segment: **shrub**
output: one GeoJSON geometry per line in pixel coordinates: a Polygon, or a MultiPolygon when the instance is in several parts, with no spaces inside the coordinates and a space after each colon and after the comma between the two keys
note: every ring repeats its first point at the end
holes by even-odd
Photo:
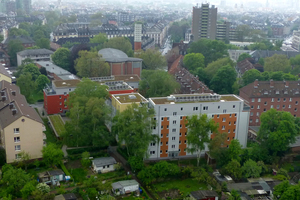
{"type": "Polygon", "coordinates": [[[71,177],[71,174],[70,173],[65,166],[64,163],[61,163],[60,165],[62,170],[63,170],[66,175],[71,177]]]}
{"type": "Polygon", "coordinates": [[[289,178],[289,176],[287,170],[286,170],[282,168],[281,168],[277,171],[277,175],[282,175],[286,177],[288,180],[289,178]]]}

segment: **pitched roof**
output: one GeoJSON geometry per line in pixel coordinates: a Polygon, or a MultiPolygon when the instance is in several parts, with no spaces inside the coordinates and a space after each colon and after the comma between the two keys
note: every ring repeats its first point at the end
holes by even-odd
{"type": "Polygon", "coordinates": [[[136,180],[123,180],[125,181],[120,181],[113,183],[112,184],[113,189],[118,189],[128,186],[140,185],[139,184],[136,180]]]}
{"type": "Polygon", "coordinates": [[[266,81],[257,81],[257,80],[240,89],[240,94],[241,92],[245,94],[250,98],[253,97],[282,97],[300,97],[300,81],[272,81],[274,80],[266,81]]]}
{"type": "Polygon", "coordinates": [[[6,76],[11,78],[12,77],[5,68],[4,66],[0,65],[0,74],[2,74],[6,76]]]}
{"type": "Polygon", "coordinates": [[[103,48],[105,49],[101,49],[98,53],[98,54],[103,56],[101,57],[106,60],[104,61],[111,62],[118,62],[135,61],[142,61],[142,59],[136,58],[128,57],[124,52],[117,49],[109,48],[103,48]]]}
{"type": "Polygon", "coordinates": [[[34,40],[33,41],[30,37],[26,36],[11,36],[7,38],[3,41],[1,42],[4,44],[8,44],[10,41],[15,40],[19,40],[22,44],[35,43],[34,40]]]}
{"type": "Polygon", "coordinates": [[[45,48],[41,49],[26,49],[17,53],[17,54],[21,56],[36,55],[52,54],[54,53],[54,52],[47,49],[43,49],[45,48]]]}
{"type": "Polygon", "coordinates": [[[191,192],[191,196],[195,198],[196,200],[207,199],[209,197],[218,197],[218,195],[215,191],[209,190],[198,190],[200,191],[195,191],[191,192]]]}
{"type": "Polygon", "coordinates": [[[64,173],[61,169],[58,169],[54,170],[48,171],[48,174],[51,176],[63,175],[64,173]]]}
{"type": "Polygon", "coordinates": [[[294,51],[277,51],[261,50],[256,50],[250,53],[250,54],[252,57],[257,59],[262,58],[271,57],[276,54],[282,55],[286,55],[288,59],[289,58],[294,57],[300,54],[300,52],[294,51]]]}
{"type": "Polygon", "coordinates": [[[99,167],[109,165],[115,164],[117,163],[115,159],[112,157],[100,157],[102,158],[97,158],[93,160],[94,165],[97,167],[99,167]]]}
{"type": "Polygon", "coordinates": [[[2,80],[0,83],[0,125],[3,129],[21,117],[24,116],[38,122],[43,124],[43,122],[38,114],[33,108],[29,106],[25,98],[20,92],[19,87],[10,83],[6,81],[2,80]]]}

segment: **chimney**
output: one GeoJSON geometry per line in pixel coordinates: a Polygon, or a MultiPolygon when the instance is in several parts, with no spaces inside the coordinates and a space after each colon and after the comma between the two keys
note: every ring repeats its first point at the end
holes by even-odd
{"type": "Polygon", "coordinates": [[[289,87],[289,82],[288,81],[284,81],[286,89],[287,88],[289,87]]]}
{"type": "Polygon", "coordinates": [[[12,91],[12,95],[15,96],[16,96],[16,91],[12,91]]]}
{"type": "Polygon", "coordinates": [[[202,85],[202,93],[204,93],[204,87],[202,85]]]}
{"type": "Polygon", "coordinates": [[[273,79],[270,79],[270,88],[273,88],[274,86],[274,84],[273,79]]]}
{"type": "Polygon", "coordinates": [[[258,84],[259,86],[258,81],[258,80],[257,78],[254,82],[254,88],[258,88],[258,84]]]}
{"type": "Polygon", "coordinates": [[[14,115],[18,112],[17,111],[16,109],[12,109],[12,115],[14,115]]]}

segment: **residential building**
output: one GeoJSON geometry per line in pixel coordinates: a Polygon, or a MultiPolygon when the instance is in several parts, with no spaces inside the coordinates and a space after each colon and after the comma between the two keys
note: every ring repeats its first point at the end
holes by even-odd
{"type": "Polygon", "coordinates": [[[114,165],[117,164],[116,160],[112,157],[103,157],[99,158],[96,158],[92,160],[92,168],[94,172],[99,173],[105,173],[110,172],[115,170],[115,169],[114,165]]]}
{"type": "Polygon", "coordinates": [[[66,70],[60,67],[49,61],[38,61],[34,64],[40,69],[44,67],[47,73],[47,77],[51,80],[70,80],[79,79],[77,76],[66,70]]]}
{"type": "Polygon", "coordinates": [[[10,67],[10,57],[4,50],[0,49],[0,64],[4,65],[6,67],[10,67]]]}
{"type": "Polygon", "coordinates": [[[185,40],[186,42],[190,42],[191,41],[192,31],[191,33],[191,28],[190,28],[186,31],[185,36],[185,40]]]}
{"type": "Polygon", "coordinates": [[[30,38],[31,37],[25,36],[10,36],[8,37],[4,40],[3,40],[1,44],[4,51],[5,50],[7,53],[8,47],[9,42],[13,40],[17,40],[21,42],[24,48],[26,48],[31,47],[35,45],[35,41],[30,38]]]}
{"type": "Polygon", "coordinates": [[[141,76],[142,66],[142,59],[137,58],[129,57],[123,52],[119,50],[111,48],[104,48],[99,51],[98,54],[102,56],[103,59],[109,64],[111,71],[111,75],[122,75],[135,74],[139,76],[140,77],[141,76]]]}
{"type": "MultiPolygon", "coordinates": [[[[187,141],[186,137],[188,133],[188,130],[186,126],[187,120],[186,122],[187,116],[203,114],[207,114],[211,118],[220,125],[218,129],[219,133],[225,132],[229,134],[225,144],[227,147],[233,139],[238,139],[242,147],[246,147],[247,141],[249,114],[249,108],[241,98],[235,95],[223,95],[202,93],[204,94],[177,94],[166,97],[161,97],[149,98],[149,107],[154,109],[156,114],[154,118],[157,123],[152,130],[152,134],[157,135],[160,139],[159,143],[150,143],[149,148],[150,160],[154,160],[183,157],[193,157],[197,156],[186,151],[187,145],[187,141]]],[[[212,139],[214,136],[214,132],[209,135],[212,139]]],[[[203,153],[208,150],[207,146],[203,152],[203,153]]]]}
{"type": "Polygon", "coordinates": [[[16,0],[16,10],[20,10],[18,9],[25,11],[26,14],[30,14],[32,9],[32,7],[31,0],[16,0]]]}
{"type": "Polygon", "coordinates": [[[217,192],[212,190],[201,190],[197,191],[192,191],[190,194],[190,198],[194,200],[218,200],[218,198],[219,196],[217,192]]]}
{"type": "Polygon", "coordinates": [[[135,192],[139,194],[139,183],[135,180],[123,180],[125,181],[120,181],[113,183],[112,184],[112,190],[116,195],[120,195],[124,194],[131,193],[135,192]]]}
{"type": "Polygon", "coordinates": [[[299,52],[300,50],[300,31],[298,31],[294,30],[293,33],[292,44],[292,48],[293,48],[299,52]]]}
{"type": "Polygon", "coordinates": [[[18,86],[12,84],[4,80],[0,81],[0,97],[1,95],[0,104],[0,146],[4,148],[6,153],[6,163],[12,163],[20,159],[20,152],[24,151],[29,154],[31,159],[37,159],[42,158],[42,149],[44,145],[44,141],[46,137],[44,133],[45,129],[43,122],[38,114],[33,108],[29,106],[24,96],[20,94],[20,90],[18,86]]]}
{"type": "Polygon", "coordinates": [[[125,22],[133,22],[134,20],[134,15],[127,12],[118,12],[117,17],[118,23],[125,22]]]}
{"type": "Polygon", "coordinates": [[[212,39],[216,39],[217,27],[217,8],[213,5],[210,7],[208,3],[204,4],[202,4],[201,7],[197,6],[193,7],[192,22],[192,30],[193,40],[196,41],[202,38],[212,39]]]}
{"type": "Polygon", "coordinates": [[[223,23],[218,23],[217,26],[216,39],[219,40],[226,41],[224,40],[229,40],[230,38],[230,29],[231,23],[226,21],[223,23]]]}
{"type": "Polygon", "coordinates": [[[260,115],[265,112],[272,108],[276,109],[276,110],[289,112],[296,117],[300,117],[300,111],[299,107],[300,97],[300,81],[272,81],[274,80],[266,81],[260,81],[256,80],[252,83],[247,85],[240,89],[239,94],[241,98],[245,99],[251,107],[250,112],[250,117],[249,126],[260,126],[260,115]]]}
{"type": "Polygon", "coordinates": [[[5,81],[10,82],[8,83],[12,83],[12,77],[10,73],[8,71],[4,66],[0,65],[0,82],[4,80],[5,81]]]}
{"type": "Polygon", "coordinates": [[[238,59],[240,55],[244,53],[248,53],[248,54],[252,51],[250,50],[234,50],[230,49],[228,50],[229,56],[233,61],[237,62],[238,59]]]}
{"type": "Polygon", "coordinates": [[[65,113],[68,111],[68,107],[66,103],[69,96],[69,93],[75,90],[78,83],[79,85],[80,81],[81,80],[75,79],[71,80],[56,80],[52,81],[51,85],[49,85],[43,90],[44,94],[44,107],[47,114],[52,114],[65,113]]]}
{"type": "Polygon", "coordinates": [[[247,58],[237,63],[236,68],[236,70],[238,74],[238,78],[241,78],[243,74],[247,71],[252,69],[256,69],[260,71],[261,72],[263,72],[264,71],[263,66],[258,63],[255,64],[255,62],[253,58],[247,58]]]}
{"type": "Polygon", "coordinates": [[[49,61],[51,60],[51,56],[54,52],[47,49],[26,49],[22,51],[17,53],[17,62],[19,67],[22,63],[22,61],[28,58],[34,61],[34,62],[43,61],[49,61]]]}
{"type": "Polygon", "coordinates": [[[289,60],[292,57],[294,57],[300,54],[300,52],[294,51],[277,51],[261,50],[254,50],[256,51],[252,51],[250,54],[253,59],[255,59],[255,62],[258,62],[260,58],[272,57],[272,56],[276,54],[281,55],[285,55],[289,60]]]}
{"type": "Polygon", "coordinates": [[[54,200],[77,200],[77,198],[75,194],[73,193],[69,193],[65,194],[61,194],[54,197],[54,200]]]}

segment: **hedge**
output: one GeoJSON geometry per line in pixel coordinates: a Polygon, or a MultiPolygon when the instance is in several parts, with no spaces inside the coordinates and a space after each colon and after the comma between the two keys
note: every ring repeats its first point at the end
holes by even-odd
{"type": "Polygon", "coordinates": [[[92,153],[90,152],[102,151],[100,150],[105,150],[109,147],[105,146],[107,147],[88,147],[84,148],[72,149],[68,149],[66,150],[69,155],[81,154],[82,153],[86,151],[92,153]]]}

